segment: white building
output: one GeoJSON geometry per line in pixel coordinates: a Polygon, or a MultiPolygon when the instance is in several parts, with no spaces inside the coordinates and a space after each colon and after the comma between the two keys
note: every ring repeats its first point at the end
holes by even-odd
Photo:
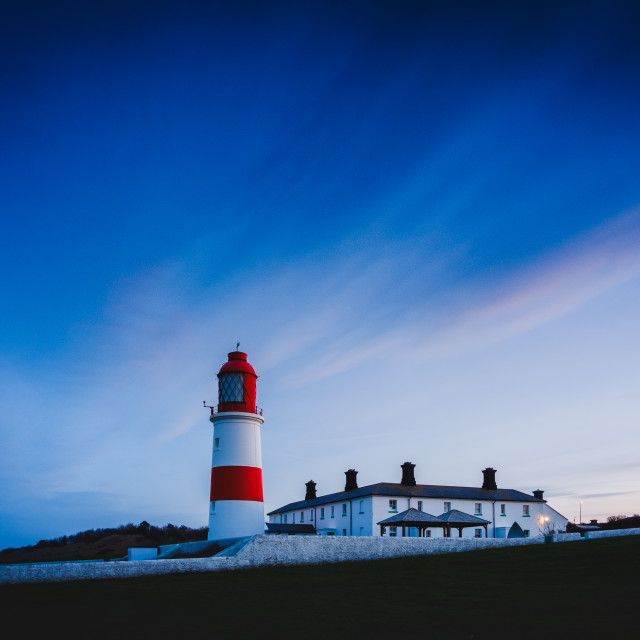
{"type": "MultiPolygon", "coordinates": [[[[438,537],[453,535],[464,537],[520,537],[537,536],[566,530],[567,519],[548,505],[541,490],[533,491],[531,495],[512,489],[499,489],[495,480],[496,469],[488,468],[483,470],[484,480],[481,488],[415,484],[413,463],[405,462],[402,466],[403,473],[401,483],[382,482],[362,487],[357,486],[357,470],[347,470],[345,491],[317,497],[314,481],[308,481],[305,499],[276,509],[268,514],[269,523],[275,525],[313,525],[318,535],[357,536],[378,536],[383,535],[414,537],[420,535],[438,537]],[[422,518],[413,511],[403,514],[410,509],[425,513],[424,521],[419,527],[411,525],[422,518]],[[398,522],[384,524],[390,518],[398,522]]],[[[287,528],[291,534],[296,530],[291,527],[287,528]]]]}

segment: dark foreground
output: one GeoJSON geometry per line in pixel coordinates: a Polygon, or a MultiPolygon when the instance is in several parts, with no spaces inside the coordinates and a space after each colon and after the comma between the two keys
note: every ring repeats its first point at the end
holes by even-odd
{"type": "Polygon", "coordinates": [[[640,537],[631,537],[481,551],[440,556],[320,566],[288,567],[160,577],[0,587],[0,607],[5,628],[16,628],[16,637],[46,637],[59,630],[67,637],[162,638],[243,638],[247,637],[350,638],[487,638],[591,638],[640,637],[640,537]]]}

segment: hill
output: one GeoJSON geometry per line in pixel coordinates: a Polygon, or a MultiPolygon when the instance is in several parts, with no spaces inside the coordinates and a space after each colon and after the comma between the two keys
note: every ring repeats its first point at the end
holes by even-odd
{"type": "Polygon", "coordinates": [[[155,547],[163,545],[205,540],[207,536],[207,527],[195,529],[168,524],[163,527],[155,527],[144,521],[137,525],[130,523],[116,528],[94,529],[49,540],[40,540],[37,544],[20,548],[11,548],[0,551],[0,564],[9,564],[74,560],[122,558],[127,555],[128,547],[155,547]]]}
{"type": "Polygon", "coordinates": [[[63,628],[67,637],[168,638],[197,637],[236,638],[299,635],[305,638],[382,637],[440,637],[450,639],[479,640],[512,637],[529,639],[637,637],[639,628],[637,610],[640,563],[640,536],[485,550],[445,555],[316,566],[280,567],[196,574],[181,574],[143,578],[39,584],[7,585],[0,587],[0,600],[12,619],[20,621],[21,634],[28,638],[63,628]]]}

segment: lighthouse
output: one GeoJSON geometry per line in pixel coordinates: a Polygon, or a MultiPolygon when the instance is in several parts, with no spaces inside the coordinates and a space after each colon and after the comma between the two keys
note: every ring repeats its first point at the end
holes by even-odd
{"type": "Polygon", "coordinates": [[[218,374],[218,406],[211,408],[211,421],[213,425],[213,451],[212,460],[208,540],[217,540],[263,534],[265,529],[262,474],[261,443],[260,429],[263,422],[262,411],[256,405],[256,374],[245,353],[237,350],[228,354],[228,360],[221,368],[218,374]]]}

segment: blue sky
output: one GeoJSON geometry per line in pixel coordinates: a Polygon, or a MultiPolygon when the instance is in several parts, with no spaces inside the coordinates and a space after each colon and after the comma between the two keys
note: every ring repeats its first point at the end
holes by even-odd
{"type": "Polygon", "coordinates": [[[304,483],[313,477],[321,494],[342,489],[345,469],[358,468],[360,484],[399,480],[401,462],[414,461],[418,483],[476,486],[486,465],[496,467],[499,486],[529,491],[539,488],[565,516],[592,518],[640,512],[638,321],[640,317],[640,50],[637,38],[640,10],[635,2],[526,3],[372,2],[219,3],[215,2],[15,2],[5,3],[0,38],[0,125],[1,305],[0,324],[0,547],[17,546],[85,529],[140,522],[206,525],[212,433],[201,400],[215,401],[217,371],[238,339],[259,374],[258,403],[264,408],[263,455],[266,510],[303,497],[304,483]]]}

